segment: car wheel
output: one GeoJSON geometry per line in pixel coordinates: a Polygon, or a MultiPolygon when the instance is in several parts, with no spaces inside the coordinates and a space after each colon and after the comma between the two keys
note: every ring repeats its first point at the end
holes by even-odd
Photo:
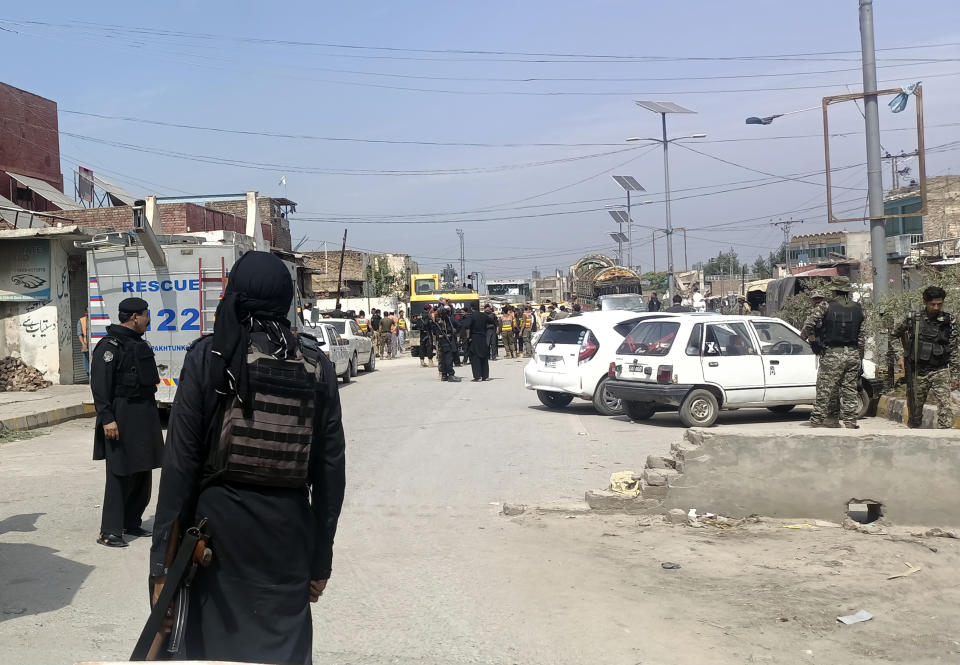
{"type": "Polygon", "coordinates": [[[573,395],[562,393],[538,390],[537,395],[542,404],[552,409],[560,409],[564,408],[571,403],[573,399],[573,395]]]}
{"type": "Polygon", "coordinates": [[[688,394],[681,405],[679,411],[680,419],[686,427],[708,427],[713,425],[718,417],[719,407],[716,397],[709,390],[701,389],[695,389],[688,394]]]}
{"type": "Polygon", "coordinates": [[[776,406],[767,407],[769,411],[770,411],[776,414],[788,414],[794,409],[796,405],[780,405],[776,406]]]}
{"type": "Polygon", "coordinates": [[[341,376],[342,382],[346,384],[350,383],[353,375],[352,365],[352,361],[350,361],[346,370],[341,376]]]}
{"type": "Polygon", "coordinates": [[[866,389],[861,385],[858,391],[858,400],[856,412],[858,419],[866,418],[871,406],[871,400],[870,395],[866,389]]]}
{"type": "Polygon", "coordinates": [[[603,377],[596,386],[592,400],[594,407],[599,414],[607,416],[615,416],[623,413],[623,408],[622,401],[609,393],[606,388],[609,377],[603,377]]]}
{"type": "Polygon", "coordinates": [[[647,402],[623,401],[623,410],[630,419],[636,421],[645,421],[652,417],[656,411],[655,404],[647,402]]]}
{"type": "Polygon", "coordinates": [[[364,365],[364,371],[368,373],[375,371],[376,359],[375,352],[371,348],[369,359],[364,365]]]}
{"type": "Polygon", "coordinates": [[[351,377],[357,376],[359,372],[359,367],[358,358],[356,353],[354,353],[352,360],[350,364],[350,373],[351,377]]]}

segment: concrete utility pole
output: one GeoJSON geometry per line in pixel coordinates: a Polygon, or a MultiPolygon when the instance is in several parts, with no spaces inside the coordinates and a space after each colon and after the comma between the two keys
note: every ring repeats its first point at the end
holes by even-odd
{"type": "Polygon", "coordinates": [[[864,101],[865,134],[866,140],[869,213],[870,217],[871,256],[873,283],[873,293],[875,298],[884,295],[888,292],[888,275],[886,253],[885,224],[882,217],[884,213],[884,200],[882,177],[882,162],[879,129],[878,100],[876,94],[868,94],[877,90],[877,79],[875,53],[873,18],[873,0],[859,0],[859,15],[861,39],[864,101]]]}
{"type": "Polygon", "coordinates": [[[460,256],[459,261],[460,271],[458,276],[458,280],[462,284],[465,277],[465,266],[464,243],[464,231],[461,229],[457,229],[456,232],[459,239],[459,246],[460,256]]]}

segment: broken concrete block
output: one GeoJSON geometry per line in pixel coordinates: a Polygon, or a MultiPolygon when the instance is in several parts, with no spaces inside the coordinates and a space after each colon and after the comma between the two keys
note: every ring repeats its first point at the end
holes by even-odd
{"type": "Polygon", "coordinates": [[[585,493],[585,499],[590,508],[599,512],[613,512],[634,513],[658,510],[663,504],[660,500],[648,498],[641,499],[629,497],[606,490],[590,490],[585,493]]]}
{"type": "Polygon", "coordinates": [[[687,524],[688,520],[687,512],[681,509],[676,508],[668,511],[666,515],[667,521],[672,524],[687,524]]]}
{"type": "Polygon", "coordinates": [[[666,475],[653,469],[645,469],[642,474],[642,478],[645,484],[651,486],[664,486],[668,483],[666,475]]]}
{"type": "Polygon", "coordinates": [[[673,468],[674,462],[672,459],[653,455],[647,456],[646,464],[646,468],[655,469],[664,469],[673,468]]]}
{"type": "Polygon", "coordinates": [[[659,486],[654,486],[643,484],[641,486],[641,495],[645,498],[657,498],[661,499],[666,497],[669,491],[669,487],[665,485],[659,486]]]}

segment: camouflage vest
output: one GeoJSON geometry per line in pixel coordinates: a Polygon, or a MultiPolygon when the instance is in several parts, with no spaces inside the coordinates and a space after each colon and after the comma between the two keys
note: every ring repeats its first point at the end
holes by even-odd
{"type": "Polygon", "coordinates": [[[225,412],[219,436],[211,451],[211,461],[220,481],[279,487],[301,487],[307,483],[311,448],[314,435],[314,419],[319,407],[316,403],[320,369],[305,359],[297,345],[279,357],[261,351],[255,343],[251,343],[247,355],[252,414],[245,418],[239,399],[235,395],[225,412]]]}
{"type": "Polygon", "coordinates": [[[823,329],[822,340],[823,345],[827,347],[857,347],[860,330],[863,322],[863,312],[860,304],[845,298],[838,298],[830,302],[822,324],[823,329]]]}

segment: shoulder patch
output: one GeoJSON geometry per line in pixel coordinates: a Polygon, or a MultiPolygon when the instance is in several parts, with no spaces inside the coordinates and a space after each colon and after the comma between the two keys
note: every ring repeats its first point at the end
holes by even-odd
{"type": "Polygon", "coordinates": [[[108,350],[106,351],[105,351],[102,357],[103,357],[104,362],[109,363],[114,359],[114,355],[112,351],[108,350]]]}

